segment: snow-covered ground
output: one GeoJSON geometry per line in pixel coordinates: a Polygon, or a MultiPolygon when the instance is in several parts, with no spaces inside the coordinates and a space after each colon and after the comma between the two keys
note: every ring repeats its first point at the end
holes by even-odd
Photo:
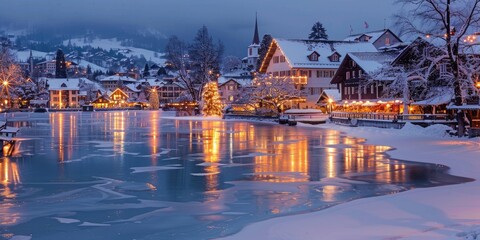
{"type": "MultiPolygon", "coordinates": [[[[225,239],[287,239],[291,240],[326,239],[455,239],[480,239],[480,181],[474,181],[468,183],[431,188],[421,188],[395,194],[357,200],[343,204],[321,211],[300,215],[272,219],[250,225],[238,233],[225,239]]],[[[396,148],[388,153],[393,157],[398,159],[441,164],[451,167],[450,174],[477,179],[480,175],[480,139],[460,139],[445,135],[443,126],[433,126],[425,129],[412,125],[408,125],[402,130],[361,127],[353,128],[328,124],[309,127],[316,127],[334,129],[355,137],[366,138],[368,143],[379,145],[387,145],[396,148]]]]}
{"type": "Polygon", "coordinates": [[[93,39],[90,43],[90,41],[85,42],[83,38],[75,38],[77,39],[72,39],[64,41],[63,45],[68,45],[69,41],[72,45],[81,47],[86,46],[90,46],[96,48],[101,48],[107,50],[113,49],[126,50],[122,53],[129,57],[134,56],[140,57],[143,55],[145,59],[162,65],[165,63],[165,59],[161,57],[164,55],[161,53],[145,49],[139,48],[122,46],[120,41],[114,38],[112,39],[97,39],[99,38],[93,39]]]}

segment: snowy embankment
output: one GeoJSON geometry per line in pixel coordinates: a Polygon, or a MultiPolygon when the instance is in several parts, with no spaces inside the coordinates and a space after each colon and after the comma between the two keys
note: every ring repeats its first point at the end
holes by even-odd
{"type": "MultiPolygon", "coordinates": [[[[250,225],[238,233],[225,239],[287,239],[291,240],[326,239],[456,239],[480,239],[480,181],[474,181],[468,183],[430,188],[416,189],[391,195],[361,199],[332,207],[321,211],[305,214],[272,219],[250,225]]],[[[446,165],[451,168],[450,174],[477,179],[480,175],[480,139],[460,139],[446,135],[444,126],[432,126],[425,129],[412,125],[407,125],[402,130],[373,128],[363,127],[353,128],[328,124],[308,127],[316,127],[334,129],[354,137],[365,138],[369,144],[390,146],[396,148],[388,153],[394,158],[413,161],[434,163],[446,165]]]]}

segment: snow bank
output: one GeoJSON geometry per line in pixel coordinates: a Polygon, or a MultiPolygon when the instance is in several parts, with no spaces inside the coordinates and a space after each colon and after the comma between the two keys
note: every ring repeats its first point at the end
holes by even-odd
{"type": "Polygon", "coordinates": [[[420,136],[441,137],[445,137],[449,136],[449,135],[447,131],[451,131],[453,129],[450,127],[445,125],[439,124],[432,125],[425,128],[424,128],[420,126],[409,123],[406,123],[404,127],[399,131],[399,133],[405,136],[420,136]]]}

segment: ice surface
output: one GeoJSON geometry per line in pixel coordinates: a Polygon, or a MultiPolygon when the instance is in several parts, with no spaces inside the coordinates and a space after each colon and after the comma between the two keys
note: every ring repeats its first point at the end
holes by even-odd
{"type": "Polygon", "coordinates": [[[88,222],[84,222],[78,226],[87,227],[102,227],[111,226],[111,224],[96,223],[88,222]]]}
{"type": "Polygon", "coordinates": [[[171,165],[173,166],[159,166],[141,167],[135,167],[129,168],[133,170],[132,174],[133,173],[136,173],[151,172],[169,170],[174,170],[183,169],[183,167],[179,166],[175,166],[171,165]]]}
{"type": "Polygon", "coordinates": [[[81,222],[80,220],[76,219],[66,218],[54,217],[54,219],[55,219],[61,223],[67,224],[81,222]]]}

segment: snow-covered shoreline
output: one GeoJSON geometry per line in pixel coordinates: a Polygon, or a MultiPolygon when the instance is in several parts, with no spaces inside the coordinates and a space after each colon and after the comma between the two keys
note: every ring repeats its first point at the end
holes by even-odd
{"type": "MultiPolygon", "coordinates": [[[[257,223],[251,224],[238,233],[225,239],[375,239],[480,239],[480,181],[474,181],[468,183],[431,188],[416,189],[391,195],[361,199],[339,205],[320,211],[306,214],[276,218],[257,223]]],[[[391,157],[404,160],[441,164],[450,167],[450,174],[465,177],[476,179],[480,176],[480,139],[460,139],[447,136],[441,132],[424,130],[420,127],[410,126],[403,130],[362,127],[353,128],[329,124],[313,126],[301,124],[305,127],[316,127],[337,130],[354,137],[365,138],[369,144],[392,146],[394,149],[388,152],[391,157]]]]}

